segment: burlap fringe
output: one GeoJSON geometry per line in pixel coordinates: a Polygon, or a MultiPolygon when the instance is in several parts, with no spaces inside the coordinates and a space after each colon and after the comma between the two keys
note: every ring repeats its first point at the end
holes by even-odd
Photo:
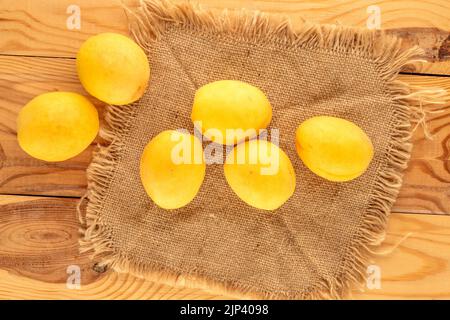
{"type": "Polygon", "coordinates": [[[427,113],[423,107],[430,104],[441,104],[446,91],[438,89],[422,89],[412,87],[396,79],[399,72],[405,65],[418,61],[423,51],[417,47],[403,50],[399,39],[379,32],[340,26],[311,24],[306,22],[294,29],[289,19],[271,17],[259,12],[239,11],[216,13],[196,7],[189,3],[173,4],[167,1],[141,1],[141,5],[135,12],[127,9],[132,21],[130,30],[137,42],[148,52],[163,35],[167,27],[177,25],[189,30],[253,43],[257,45],[267,43],[285,48],[294,47],[333,52],[371,60],[380,76],[381,84],[395,106],[394,128],[391,134],[392,139],[384,166],[380,170],[363,223],[343,261],[341,269],[333,278],[323,280],[315,286],[303,291],[291,292],[280,292],[262,291],[236,283],[228,283],[207,279],[193,269],[190,275],[159,265],[150,265],[137,261],[133,261],[115,249],[110,230],[102,222],[101,211],[102,203],[114,174],[115,167],[121,156],[123,136],[127,131],[130,121],[134,116],[135,106],[110,106],[106,113],[106,128],[101,130],[100,135],[108,145],[99,147],[87,171],[88,183],[86,219],[81,218],[83,238],[81,244],[82,252],[93,250],[93,257],[101,259],[100,266],[107,266],[119,271],[126,272],[155,281],[176,286],[199,288],[243,298],[296,299],[336,299],[349,296],[352,288],[362,286],[366,277],[366,267],[370,260],[372,250],[384,240],[387,219],[402,183],[402,173],[410,157],[412,124],[425,126],[427,113]]]}

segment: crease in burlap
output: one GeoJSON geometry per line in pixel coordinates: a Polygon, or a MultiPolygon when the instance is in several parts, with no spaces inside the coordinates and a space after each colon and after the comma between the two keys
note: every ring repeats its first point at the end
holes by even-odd
{"type": "Polygon", "coordinates": [[[231,12],[213,13],[190,5],[146,0],[136,11],[130,11],[133,21],[131,33],[148,54],[151,67],[150,85],[142,99],[133,105],[108,107],[100,134],[107,144],[99,146],[89,167],[86,213],[82,215],[82,251],[92,250],[102,265],[164,283],[208,289],[241,297],[266,298],[342,298],[364,281],[372,248],[382,242],[389,213],[402,182],[402,173],[410,156],[412,124],[424,123],[424,104],[440,102],[442,91],[412,88],[396,79],[400,69],[422,54],[419,48],[402,49],[398,39],[373,31],[329,25],[302,24],[294,29],[288,19],[271,17],[257,12],[231,12]],[[290,157],[297,175],[297,186],[294,194],[281,208],[271,212],[254,209],[242,202],[226,184],[221,165],[209,165],[204,183],[194,201],[184,208],[168,211],[158,208],[146,195],[139,178],[139,160],[145,144],[162,130],[186,128],[192,131],[190,112],[195,90],[202,85],[220,79],[239,79],[261,87],[273,105],[273,119],[269,129],[280,129],[280,146],[290,157]],[[294,133],[298,124],[314,115],[333,115],[351,120],[363,128],[373,140],[375,156],[367,172],[351,182],[333,183],[317,177],[302,164],[295,152],[294,133]]]}

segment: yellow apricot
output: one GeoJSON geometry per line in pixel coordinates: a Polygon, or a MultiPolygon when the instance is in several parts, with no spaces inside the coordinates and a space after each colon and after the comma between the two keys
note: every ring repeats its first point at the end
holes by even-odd
{"type": "Polygon", "coordinates": [[[304,164],[313,172],[321,177],[331,181],[348,181],[356,178],[363,174],[369,165],[373,157],[373,147],[370,139],[362,129],[355,124],[344,119],[328,116],[318,116],[309,119],[300,124],[296,131],[296,146],[297,152],[304,164]]]}
{"type": "Polygon", "coordinates": [[[112,104],[120,105],[132,103],[140,98],[144,93],[148,83],[150,74],[150,70],[147,57],[142,48],[129,38],[120,34],[110,33],[102,33],[91,37],[84,42],[79,49],[76,60],[77,70],[80,81],[86,90],[93,96],[102,101],[112,104]]]}
{"type": "Polygon", "coordinates": [[[229,185],[236,195],[246,203],[258,209],[271,210],[275,210],[285,203],[294,193],[296,182],[295,172],[289,158],[279,147],[268,141],[255,139],[237,145],[227,156],[224,168],[225,178],[229,185]]]}
{"type": "Polygon", "coordinates": [[[255,137],[261,129],[265,129],[270,123],[272,116],[272,108],[270,102],[262,91],[258,88],[242,81],[230,80],[222,80],[209,83],[198,89],[195,95],[191,116],[191,118],[194,123],[208,139],[220,144],[236,144],[248,138],[255,137]],[[228,131],[228,142],[227,139],[227,129],[228,131]]]}
{"type": "Polygon", "coordinates": [[[146,192],[153,201],[159,206],[164,209],[176,209],[185,206],[193,200],[201,187],[205,174],[206,167],[203,154],[202,145],[199,139],[190,134],[172,130],[168,130],[160,133],[156,136],[148,143],[143,152],[140,163],[140,175],[142,183],[146,192]]]}
{"type": "Polygon", "coordinates": [[[90,101],[81,95],[69,92],[51,92],[39,95],[26,104],[21,110],[18,116],[17,123],[17,132],[19,144],[24,151],[33,157],[41,160],[50,161],[64,161],[77,155],[87,148],[95,138],[99,129],[99,122],[97,110],[90,101]]]}

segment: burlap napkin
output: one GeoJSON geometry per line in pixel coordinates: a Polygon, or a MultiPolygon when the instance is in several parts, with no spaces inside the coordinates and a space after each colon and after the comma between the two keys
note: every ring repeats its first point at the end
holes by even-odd
{"type": "Polygon", "coordinates": [[[106,114],[107,127],[101,129],[101,135],[110,145],[99,147],[88,170],[88,200],[82,247],[86,250],[93,250],[103,265],[158,281],[205,288],[245,297],[278,298],[338,298],[346,295],[351,287],[364,279],[371,245],[378,245],[383,238],[387,217],[401,185],[402,172],[410,155],[410,119],[420,105],[419,97],[406,85],[395,79],[400,69],[421,52],[416,48],[402,50],[399,40],[371,31],[340,26],[303,24],[294,28],[287,19],[270,17],[254,12],[227,12],[216,14],[193,7],[189,4],[176,5],[150,1],[133,13],[135,23],[131,27],[131,32],[147,52],[151,68],[151,79],[147,91],[141,100],[133,105],[109,107],[106,114]],[[222,165],[208,165],[205,180],[197,197],[187,207],[168,212],[157,207],[145,193],[139,178],[139,160],[144,147],[150,139],[163,130],[184,128],[193,130],[190,114],[195,90],[206,83],[220,79],[239,79],[255,85],[266,93],[273,106],[273,118],[269,129],[280,129],[280,146],[288,154],[296,171],[297,185],[294,195],[278,210],[271,212],[254,209],[239,199],[225,182],[222,165]],[[335,183],[319,178],[304,166],[295,151],[294,134],[296,127],[304,120],[315,115],[332,115],[350,120],[362,127],[372,140],[375,150],[374,158],[366,173],[352,182],[335,183]]]}

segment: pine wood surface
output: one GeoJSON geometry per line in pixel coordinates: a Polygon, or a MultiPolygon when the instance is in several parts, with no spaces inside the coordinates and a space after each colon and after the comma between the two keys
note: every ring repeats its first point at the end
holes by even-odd
{"type": "MultiPolygon", "coordinates": [[[[76,158],[60,163],[46,163],[30,158],[18,146],[16,136],[16,117],[21,107],[35,95],[51,90],[74,91],[87,95],[79,83],[76,75],[74,58],[79,45],[91,35],[105,31],[127,34],[127,18],[121,2],[132,8],[138,5],[138,0],[48,0],[44,1],[22,0],[1,0],[0,5],[0,264],[0,299],[220,299],[229,297],[194,289],[176,288],[147,281],[128,275],[98,269],[86,254],[80,254],[78,250],[78,224],[75,214],[75,204],[86,189],[85,169],[90,161],[93,145],[76,158]],[[80,7],[81,30],[68,30],[66,22],[72,13],[67,11],[70,4],[80,7]],[[79,266],[81,274],[81,289],[67,288],[67,267],[79,266]]],[[[427,123],[434,140],[426,139],[420,127],[414,134],[412,159],[406,172],[403,185],[389,222],[388,236],[380,251],[391,248],[408,233],[413,233],[391,253],[375,257],[374,264],[381,269],[381,289],[366,289],[364,293],[354,292],[353,299],[412,298],[450,299],[450,106],[444,106],[441,113],[433,114],[427,123]]],[[[405,70],[400,79],[414,85],[450,89],[450,2],[446,0],[413,1],[395,0],[380,1],[346,0],[295,1],[291,0],[199,0],[201,4],[214,10],[247,8],[288,15],[296,23],[302,18],[321,23],[337,23],[368,28],[374,21],[374,10],[380,10],[380,28],[402,38],[405,46],[417,44],[425,50],[428,62],[405,70]]],[[[101,113],[104,104],[91,98],[101,113]]]]}

